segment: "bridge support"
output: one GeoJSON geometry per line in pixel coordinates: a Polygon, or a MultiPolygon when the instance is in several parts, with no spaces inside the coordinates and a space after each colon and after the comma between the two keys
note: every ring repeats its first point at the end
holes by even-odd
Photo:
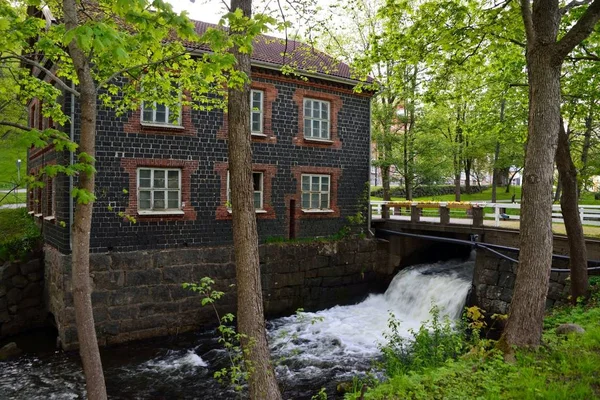
{"type": "Polygon", "coordinates": [[[439,209],[440,218],[440,222],[442,225],[446,225],[450,223],[450,211],[448,207],[444,206],[440,206],[439,209]]]}
{"type": "Polygon", "coordinates": [[[419,222],[420,220],[420,209],[415,205],[411,205],[411,222],[419,222]]]}

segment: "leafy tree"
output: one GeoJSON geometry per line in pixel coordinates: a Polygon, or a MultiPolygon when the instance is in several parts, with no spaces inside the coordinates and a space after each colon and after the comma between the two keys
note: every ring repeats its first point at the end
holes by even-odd
{"type": "MultiPolygon", "coordinates": [[[[141,101],[161,99],[168,105],[178,103],[178,96],[173,96],[173,84],[177,82],[184,94],[181,102],[200,108],[219,106],[220,101],[206,94],[217,92],[228,79],[222,74],[233,66],[234,58],[224,53],[227,43],[224,34],[214,31],[207,33],[206,38],[211,40],[215,52],[193,60],[177,37],[190,41],[198,40],[192,25],[186,17],[175,14],[169,5],[159,0],[151,1],[126,2],[107,0],[92,2],[66,0],[47,5],[58,20],[48,26],[36,0],[19,3],[0,2],[0,27],[3,33],[0,43],[0,59],[5,62],[18,61],[24,68],[13,65],[12,73],[21,87],[24,101],[37,97],[46,105],[43,110],[44,117],[50,117],[58,124],[75,123],[62,113],[59,98],[64,95],[73,95],[79,102],[81,125],[77,144],[70,142],[68,136],[58,130],[31,131],[40,137],[34,142],[43,147],[50,141],[55,144],[55,151],[77,151],[77,164],[66,166],[47,166],[43,172],[51,177],[60,172],[78,175],[78,186],[72,193],[77,201],[72,233],[72,280],[76,325],[89,399],[106,399],[106,392],[93,319],[89,275],[89,245],[94,194],[96,118],[99,98],[107,105],[115,106],[120,112],[137,107],[141,101]],[[27,6],[27,14],[22,13],[27,6]]],[[[229,78],[234,84],[240,75],[231,70],[229,78]]],[[[5,121],[0,124],[9,125],[10,121],[5,121]]]]}
{"type": "Polygon", "coordinates": [[[249,390],[251,399],[282,399],[271,362],[265,327],[260,271],[257,226],[253,198],[252,171],[252,157],[250,127],[250,107],[249,102],[250,90],[249,81],[251,66],[252,39],[257,32],[257,25],[251,21],[251,0],[231,0],[232,15],[230,30],[232,35],[240,40],[231,48],[236,60],[235,71],[243,77],[242,84],[230,87],[228,99],[228,147],[232,200],[233,235],[236,267],[238,328],[245,362],[249,373],[249,390]]]}
{"type": "Polygon", "coordinates": [[[560,9],[558,0],[534,0],[532,5],[528,0],[521,0],[520,6],[527,39],[527,63],[529,90],[529,121],[521,214],[520,253],[514,292],[506,327],[500,342],[507,357],[512,358],[513,346],[538,346],[541,339],[545,301],[548,288],[552,251],[552,196],[553,168],[560,123],[560,105],[561,99],[560,84],[562,63],[569,53],[591,33],[600,17],[600,1],[596,0],[588,6],[570,29],[559,39],[559,28],[562,17],[573,8],[578,8],[582,3],[574,1],[560,9]]]}

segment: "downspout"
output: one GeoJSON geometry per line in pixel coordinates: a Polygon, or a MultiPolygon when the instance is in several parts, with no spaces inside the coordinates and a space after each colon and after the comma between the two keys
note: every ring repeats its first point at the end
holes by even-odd
{"type": "MultiPolygon", "coordinates": [[[[72,240],[72,228],[74,220],[74,200],[72,195],[74,183],[74,179],[72,173],[69,177],[69,239],[70,251],[73,247],[72,240]]],[[[75,97],[72,91],[71,93],[71,108],[70,112],[71,116],[70,131],[70,140],[74,143],[75,129],[75,97]]],[[[74,152],[70,152],[70,156],[69,165],[73,167],[74,161],[74,152]]],[[[75,86],[73,82],[71,82],[71,86],[74,92],[75,86]]]]}
{"type": "Polygon", "coordinates": [[[372,125],[371,121],[372,109],[372,102],[373,96],[369,100],[369,115],[368,120],[369,128],[369,141],[368,146],[369,150],[368,163],[368,172],[367,176],[368,178],[367,182],[368,192],[368,205],[367,218],[368,226],[367,230],[369,234],[369,237],[373,238],[375,235],[371,228],[372,210],[370,202],[371,184],[371,176],[372,154],[372,125]]]}

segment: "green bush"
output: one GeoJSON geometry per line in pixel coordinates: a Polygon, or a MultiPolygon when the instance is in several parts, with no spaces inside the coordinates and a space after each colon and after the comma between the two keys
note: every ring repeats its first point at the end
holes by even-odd
{"type": "Polygon", "coordinates": [[[0,210],[0,262],[22,258],[28,253],[37,248],[41,245],[41,236],[40,231],[25,208],[17,209],[4,209],[0,210]]]}
{"type": "Polygon", "coordinates": [[[460,323],[457,327],[448,317],[441,318],[438,306],[433,306],[430,312],[432,317],[430,321],[425,321],[417,331],[411,329],[409,332],[412,337],[408,339],[399,333],[400,323],[391,312],[388,322],[390,332],[383,335],[388,342],[380,347],[383,357],[383,366],[387,374],[391,376],[413,372],[419,372],[429,368],[442,366],[447,360],[456,358],[466,350],[467,344],[464,326],[460,323]]]}

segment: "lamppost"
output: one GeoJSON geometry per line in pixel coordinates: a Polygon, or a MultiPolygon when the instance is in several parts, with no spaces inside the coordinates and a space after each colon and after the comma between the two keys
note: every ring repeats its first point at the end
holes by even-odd
{"type": "Polygon", "coordinates": [[[16,163],[17,169],[17,185],[21,184],[20,183],[20,175],[21,159],[17,159],[16,163]]]}

